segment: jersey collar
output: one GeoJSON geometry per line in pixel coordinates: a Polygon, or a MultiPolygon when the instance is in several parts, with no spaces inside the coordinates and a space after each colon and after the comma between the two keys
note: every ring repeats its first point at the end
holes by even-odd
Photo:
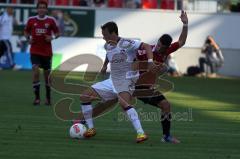
{"type": "Polygon", "coordinates": [[[42,18],[41,19],[38,15],[36,16],[38,20],[45,20],[49,17],[47,16],[45,16],[42,18]]]}

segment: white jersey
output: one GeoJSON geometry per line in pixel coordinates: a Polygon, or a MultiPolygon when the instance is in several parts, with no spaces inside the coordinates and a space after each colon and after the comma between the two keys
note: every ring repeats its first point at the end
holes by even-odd
{"type": "Polygon", "coordinates": [[[7,12],[3,12],[2,16],[1,14],[0,17],[0,40],[9,40],[11,38],[13,30],[13,17],[8,15],[7,12]]]}
{"type": "Polygon", "coordinates": [[[127,72],[132,70],[131,66],[133,61],[136,57],[137,50],[138,50],[141,44],[142,43],[138,40],[133,40],[121,38],[117,44],[117,45],[106,44],[105,47],[107,54],[108,62],[109,60],[110,64],[111,72],[110,71],[111,78],[116,79],[122,79],[126,77],[126,74],[127,72]]]}
{"type": "Polygon", "coordinates": [[[111,71],[110,74],[110,79],[112,80],[114,88],[115,88],[118,93],[125,91],[128,91],[129,87],[132,83],[132,81],[126,78],[128,73],[132,71],[132,64],[136,56],[137,51],[142,43],[138,40],[133,40],[122,38],[121,38],[117,44],[117,45],[106,44],[105,47],[107,54],[108,61],[110,62],[111,71]]]}

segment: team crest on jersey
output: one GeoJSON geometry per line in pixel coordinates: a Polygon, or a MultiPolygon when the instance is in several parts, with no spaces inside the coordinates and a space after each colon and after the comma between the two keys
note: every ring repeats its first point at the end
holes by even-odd
{"type": "Polygon", "coordinates": [[[45,23],[45,28],[49,28],[49,24],[47,23],[45,23]]]}

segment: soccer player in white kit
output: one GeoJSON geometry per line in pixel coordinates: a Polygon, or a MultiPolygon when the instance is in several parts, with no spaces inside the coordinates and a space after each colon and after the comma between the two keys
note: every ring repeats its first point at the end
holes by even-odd
{"type": "MultiPolygon", "coordinates": [[[[5,12],[0,12],[0,57],[5,54],[7,59],[9,62],[9,68],[11,68],[15,70],[21,69],[21,66],[15,64],[14,59],[12,45],[10,40],[12,36],[13,30],[13,24],[17,22],[15,21],[14,16],[14,9],[11,7],[7,7],[5,12]]],[[[0,70],[2,69],[0,66],[0,70]]]]}
{"type": "Polygon", "coordinates": [[[139,73],[132,70],[132,65],[133,61],[136,57],[136,53],[140,46],[146,49],[149,64],[150,68],[153,63],[153,56],[151,46],[138,40],[132,40],[118,37],[118,28],[116,22],[108,22],[101,27],[103,37],[106,42],[105,47],[107,53],[106,57],[110,64],[111,70],[110,75],[110,79],[94,84],[91,89],[84,91],[82,95],[80,96],[82,112],[86,121],[86,123],[89,129],[84,135],[87,137],[91,137],[95,135],[96,131],[93,125],[92,112],[92,108],[91,101],[95,100],[99,98],[105,101],[117,98],[121,106],[126,113],[133,125],[137,133],[136,143],[139,143],[146,140],[147,136],[144,132],[141,125],[138,115],[135,109],[130,103],[132,96],[131,86],[134,86],[136,80],[131,79],[131,74],[134,73],[138,74],[139,73]]]}

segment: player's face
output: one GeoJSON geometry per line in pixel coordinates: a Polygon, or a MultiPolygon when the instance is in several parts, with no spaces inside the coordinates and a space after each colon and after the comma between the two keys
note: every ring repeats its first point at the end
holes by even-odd
{"type": "Polygon", "coordinates": [[[13,15],[14,13],[14,9],[12,8],[7,8],[7,12],[9,15],[13,15]]]}
{"type": "Polygon", "coordinates": [[[40,17],[44,17],[47,13],[48,9],[47,11],[47,8],[45,4],[40,4],[37,9],[38,14],[40,17]]]}
{"type": "Polygon", "coordinates": [[[165,52],[167,48],[166,46],[162,44],[160,40],[159,40],[156,46],[156,51],[160,53],[163,52],[165,52]]]}
{"type": "Polygon", "coordinates": [[[104,39],[108,44],[109,41],[113,41],[114,38],[113,37],[114,35],[109,33],[108,29],[106,28],[104,29],[102,29],[103,40],[104,39]]]}

